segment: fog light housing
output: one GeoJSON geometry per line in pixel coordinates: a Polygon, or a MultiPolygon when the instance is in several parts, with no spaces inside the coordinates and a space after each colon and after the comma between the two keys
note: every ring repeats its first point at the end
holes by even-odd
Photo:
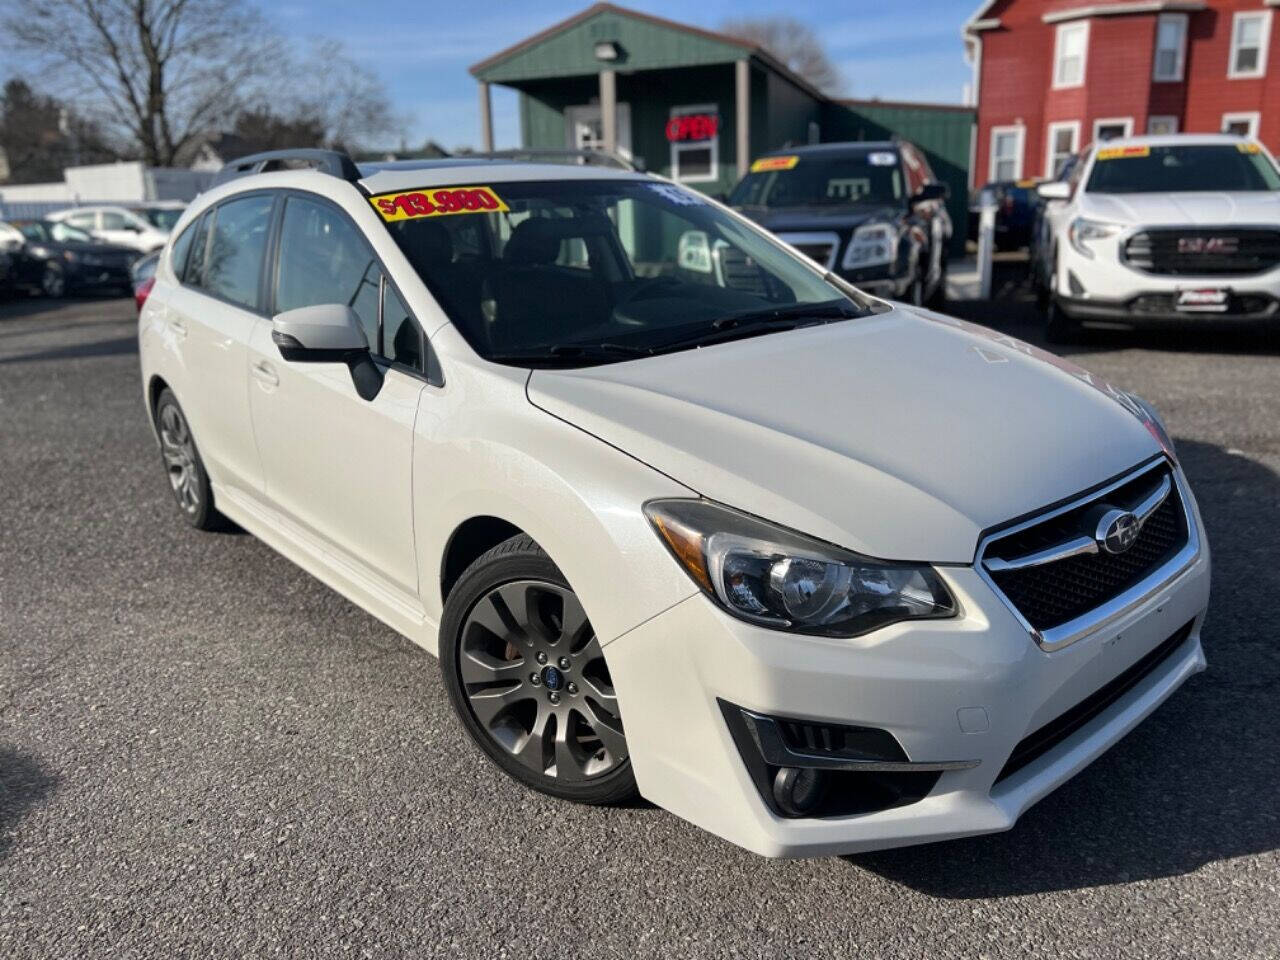
{"type": "Polygon", "coordinates": [[[826,792],[827,778],[824,772],[816,769],[800,769],[792,767],[781,767],[777,772],[773,781],[773,795],[779,809],[788,816],[801,817],[808,815],[818,808],[826,792]]]}

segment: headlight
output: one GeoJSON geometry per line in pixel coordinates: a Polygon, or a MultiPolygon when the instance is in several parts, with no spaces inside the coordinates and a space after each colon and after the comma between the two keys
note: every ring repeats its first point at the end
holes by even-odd
{"type": "Polygon", "coordinates": [[[1091,220],[1084,218],[1077,218],[1071,222],[1068,232],[1069,241],[1071,245],[1078,253],[1091,259],[1095,256],[1094,251],[1086,246],[1087,243],[1108,238],[1118,233],[1121,229],[1120,225],[1091,220]]]}
{"type": "Polygon", "coordinates": [[[875,561],[708,501],[683,499],[650,501],[644,511],[674,556],[699,586],[731,614],[743,620],[781,630],[835,637],[855,636],[900,620],[951,617],[958,607],[935,570],[928,566],[875,561]]]}
{"type": "Polygon", "coordinates": [[[861,226],[856,229],[846,249],[842,264],[843,269],[852,269],[875,265],[892,263],[897,257],[897,231],[891,224],[878,223],[861,226]]]}
{"type": "Polygon", "coordinates": [[[77,253],[71,250],[64,250],[62,255],[65,260],[72,263],[78,259],[77,253]]]}

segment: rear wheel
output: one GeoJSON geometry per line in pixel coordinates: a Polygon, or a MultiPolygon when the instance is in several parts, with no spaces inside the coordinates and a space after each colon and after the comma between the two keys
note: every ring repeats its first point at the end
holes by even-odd
{"type": "Polygon", "coordinates": [[[184,413],[171,391],[165,388],[161,393],[156,405],[156,424],[161,446],[161,453],[172,492],[183,517],[193,527],[203,530],[222,529],[229,525],[227,519],[215,508],[211,485],[184,413]]]}
{"type": "Polygon", "coordinates": [[[490,550],[468,568],[449,595],[441,625],[440,657],[445,687],[466,731],[491,760],[509,776],[551,796],[591,804],[615,803],[635,795],[636,789],[617,699],[600,644],[576,595],[553,562],[530,537],[518,535],[490,550]]]}

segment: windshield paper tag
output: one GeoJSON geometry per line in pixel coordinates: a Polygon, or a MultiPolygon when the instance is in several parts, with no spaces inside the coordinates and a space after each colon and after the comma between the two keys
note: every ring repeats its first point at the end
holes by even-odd
{"type": "Polygon", "coordinates": [[[466,186],[464,187],[429,188],[371,196],[370,201],[385,221],[389,222],[435,216],[472,213],[508,212],[509,208],[489,186],[466,186]]]}
{"type": "Polygon", "coordinates": [[[1098,152],[1097,157],[1098,161],[1126,158],[1133,158],[1150,157],[1150,146],[1127,146],[1123,147],[1102,148],[1098,152]]]}
{"type": "Polygon", "coordinates": [[[1239,152],[1246,154],[1256,154],[1260,153],[1260,148],[1257,143],[1243,142],[1236,145],[1239,152]]]}
{"type": "Polygon", "coordinates": [[[689,190],[677,186],[673,184],[657,183],[645,184],[650,191],[657,194],[668,201],[678,205],[691,206],[702,205],[703,199],[698,195],[689,190]]]}
{"type": "Polygon", "coordinates": [[[753,162],[751,166],[751,172],[763,172],[781,170],[790,170],[796,167],[799,160],[799,156],[777,156],[761,158],[753,162]]]}
{"type": "Polygon", "coordinates": [[[897,159],[894,153],[885,151],[873,152],[868,154],[868,161],[871,166],[895,166],[897,159]]]}

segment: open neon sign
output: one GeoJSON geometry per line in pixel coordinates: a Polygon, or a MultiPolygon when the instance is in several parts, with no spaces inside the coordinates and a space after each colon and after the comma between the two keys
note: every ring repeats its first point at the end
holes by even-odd
{"type": "Polygon", "coordinates": [[[719,117],[715,114],[687,114],[671,117],[666,126],[666,136],[669,142],[700,141],[714,139],[718,133],[719,117]]]}

